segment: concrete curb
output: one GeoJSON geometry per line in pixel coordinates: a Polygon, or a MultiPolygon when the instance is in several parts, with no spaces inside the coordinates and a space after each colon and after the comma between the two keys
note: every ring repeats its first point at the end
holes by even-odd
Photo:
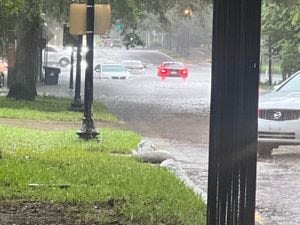
{"type": "Polygon", "coordinates": [[[147,140],[143,140],[137,145],[137,150],[133,150],[132,153],[132,157],[133,157],[142,161],[148,163],[158,164],[159,162],[160,167],[165,168],[175,175],[180,180],[189,188],[194,191],[194,193],[200,196],[205,203],[207,203],[207,193],[196,185],[186,174],[181,165],[172,154],[166,151],[162,150],[157,150],[153,143],[152,142],[147,140]]]}
{"type": "Polygon", "coordinates": [[[161,167],[165,168],[177,176],[177,178],[183,182],[186,186],[192,190],[198,195],[202,198],[202,199],[207,205],[207,193],[196,185],[186,174],[184,170],[182,168],[180,162],[177,161],[173,159],[166,159],[168,160],[164,160],[160,165],[161,167]]]}

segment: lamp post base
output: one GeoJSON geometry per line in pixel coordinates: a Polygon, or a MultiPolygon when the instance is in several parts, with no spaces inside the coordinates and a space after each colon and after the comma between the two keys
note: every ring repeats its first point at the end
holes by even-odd
{"type": "Polygon", "coordinates": [[[71,111],[79,112],[83,112],[84,110],[83,104],[81,100],[76,100],[72,102],[71,101],[71,105],[69,109],[71,111]]]}
{"type": "Polygon", "coordinates": [[[94,125],[94,120],[91,118],[83,118],[83,120],[82,127],[77,132],[77,136],[78,134],[79,138],[85,140],[98,139],[99,132],[97,130],[94,125]]]}

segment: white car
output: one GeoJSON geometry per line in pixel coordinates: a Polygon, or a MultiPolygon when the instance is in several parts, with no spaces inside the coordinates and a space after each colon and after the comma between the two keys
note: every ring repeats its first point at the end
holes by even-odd
{"type": "Polygon", "coordinates": [[[145,67],[143,63],[139,60],[124,60],[123,59],[122,64],[125,68],[127,68],[128,71],[132,73],[141,73],[145,71],[145,67]]]}
{"type": "Polygon", "coordinates": [[[298,71],[281,84],[277,86],[272,92],[261,95],[259,103],[258,122],[258,151],[260,155],[270,155],[273,149],[281,145],[300,145],[300,71],[298,71]]]}
{"type": "Polygon", "coordinates": [[[52,46],[48,45],[43,51],[43,57],[44,55],[43,61],[44,59],[44,65],[54,65],[52,64],[58,65],[61,67],[66,67],[70,64],[71,60],[70,61],[71,55],[71,49],[61,49],[54,46],[52,46]]]}
{"type": "Polygon", "coordinates": [[[127,79],[131,75],[127,70],[122,64],[107,64],[103,63],[105,64],[100,64],[96,65],[94,70],[95,72],[95,76],[101,79],[127,79]]]}

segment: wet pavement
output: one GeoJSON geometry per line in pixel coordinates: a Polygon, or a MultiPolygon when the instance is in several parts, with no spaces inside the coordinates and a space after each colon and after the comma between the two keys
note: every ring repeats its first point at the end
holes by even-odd
{"type": "MultiPolygon", "coordinates": [[[[282,147],[274,152],[272,158],[266,159],[258,158],[257,173],[257,187],[256,198],[257,224],[266,225],[300,225],[300,199],[299,186],[300,182],[299,178],[300,174],[300,158],[299,147],[282,147]]],[[[201,189],[207,193],[208,161],[208,147],[207,145],[184,142],[179,142],[172,140],[153,139],[153,141],[163,149],[171,152],[175,157],[181,163],[182,167],[192,181],[201,189]]]]}
{"type": "MultiPolygon", "coordinates": [[[[121,119],[129,129],[135,130],[152,141],[160,149],[170,151],[181,163],[183,168],[193,182],[203,190],[207,189],[208,150],[210,85],[210,66],[206,64],[190,65],[190,77],[185,81],[178,78],[162,81],[156,75],[156,64],[160,61],[168,61],[163,55],[152,52],[131,52],[126,57],[126,52],[120,51],[107,50],[98,54],[119,61],[127,57],[131,59],[135,58],[147,61],[149,66],[144,74],[136,75],[127,80],[94,80],[94,99],[103,101],[109,109],[121,119]],[[155,59],[152,63],[151,59],[155,59]]],[[[257,211],[261,214],[263,225],[300,225],[300,154],[299,147],[281,147],[275,150],[271,159],[258,159],[257,182],[257,211]]],[[[72,98],[73,92],[68,89],[68,72],[65,68],[60,76],[59,84],[54,86],[39,85],[38,90],[40,94],[63,96],[72,98]]]]}
{"type": "Polygon", "coordinates": [[[300,155],[299,146],[293,146],[285,147],[283,146],[275,150],[271,158],[267,159],[259,159],[258,165],[257,184],[257,208],[266,219],[264,224],[269,225],[296,225],[300,224],[300,171],[300,155]]]}

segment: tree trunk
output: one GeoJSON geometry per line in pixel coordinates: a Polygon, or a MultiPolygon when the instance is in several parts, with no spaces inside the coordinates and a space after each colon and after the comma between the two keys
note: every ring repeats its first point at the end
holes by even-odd
{"type": "Polygon", "coordinates": [[[24,12],[20,16],[20,21],[17,27],[17,41],[16,62],[15,67],[13,71],[12,83],[7,97],[11,98],[27,100],[34,100],[36,95],[37,95],[35,83],[36,81],[36,69],[35,64],[39,62],[35,61],[38,50],[38,34],[39,20],[37,17],[33,17],[29,18],[24,12]]]}
{"type": "Polygon", "coordinates": [[[271,86],[273,82],[272,81],[272,47],[271,42],[271,38],[269,35],[269,39],[268,54],[268,69],[269,83],[268,81],[269,85],[270,86],[271,86]]]}

